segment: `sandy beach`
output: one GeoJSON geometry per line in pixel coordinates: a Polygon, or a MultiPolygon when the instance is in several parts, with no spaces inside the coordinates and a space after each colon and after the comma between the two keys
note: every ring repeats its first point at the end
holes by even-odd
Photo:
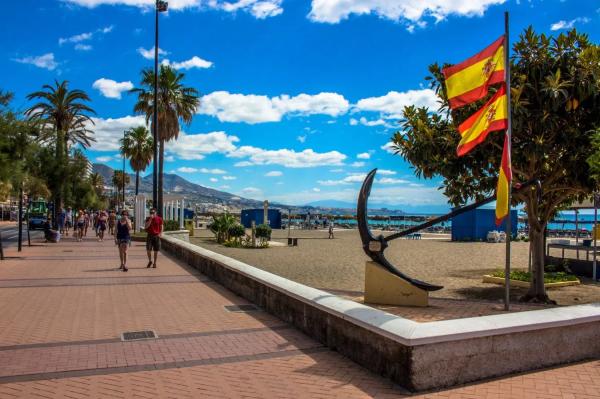
{"type": "MultiPolygon", "coordinates": [[[[265,249],[228,248],[216,243],[211,232],[207,230],[196,230],[190,242],[273,273],[310,286],[352,296],[360,296],[364,289],[364,265],[367,258],[362,249],[358,230],[336,230],[334,239],[329,240],[327,230],[291,230],[291,236],[300,238],[298,247],[275,246],[265,249]]],[[[482,282],[482,276],[504,267],[505,244],[451,242],[449,235],[424,234],[422,240],[395,239],[386,251],[387,258],[401,270],[412,277],[444,286],[444,289],[430,293],[433,298],[501,301],[503,297],[503,287],[482,282]]],[[[549,296],[561,305],[581,304],[600,301],[600,285],[584,278],[581,285],[549,290],[549,296]]],[[[528,266],[528,242],[515,242],[512,246],[512,267],[526,270],[528,266]]],[[[287,243],[288,230],[273,230],[272,240],[276,242],[287,243]]],[[[524,289],[514,288],[510,298],[516,300],[525,293],[524,289]]]]}

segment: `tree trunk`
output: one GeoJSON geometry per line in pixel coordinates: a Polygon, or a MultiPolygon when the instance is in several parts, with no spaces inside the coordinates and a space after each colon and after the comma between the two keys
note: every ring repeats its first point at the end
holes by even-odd
{"type": "Polygon", "coordinates": [[[532,278],[528,292],[521,300],[529,302],[554,303],[548,296],[545,289],[544,280],[545,252],[545,245],[544,247],[545,237],[546,223],[540,224],[541,229],[537,228],[530,224],[529,238],[530,240],[530,248],[532,256],[532,278]]]}
{"type": "Polygon", "coordinates": [[[59,126],[57,132],[55,160],[56,164],[54,184],[55,186],[53,191],[54,203],[54,211],[55,215],[53,215],[55,223],[57,220],[57,216],[61,211],[64,205],[63,202],[63,191],[65,178],[64,173],[65,168],[63,156],[64,134],[59,126]]]}
{"type": "Polygon", "coordinates": [[[159,151],[158,184],[158,203],[157,212],[162,218],[163,208],[163,178],[164,156],[164,140],[159,140],[159,151]]]}
{"type": "Polygon", "coordinates": [[[139,187],[140,179],[140,175],[139,171],[136,171],[136,178],[135,193],[136,197],[139,193],[139,187]]]}

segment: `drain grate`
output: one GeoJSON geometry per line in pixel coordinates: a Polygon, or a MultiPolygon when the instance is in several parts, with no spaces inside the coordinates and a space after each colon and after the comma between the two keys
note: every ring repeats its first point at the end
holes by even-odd
{"type": "Polygon", "coordinates": [[[153,331],[138,331],[134,332],[124,332],[121,337],[122,341],[133,341],[137,340],[154,339],[158,338],[157,334],[153,331]]]}
{"type": "Polygon", "coordinates": [[[224,306],[227,311],[232,312],[248,312],[259,311],[260,309],[254,305],[250,304],[244,304],[240,305],[232,305],[224,306]]]}

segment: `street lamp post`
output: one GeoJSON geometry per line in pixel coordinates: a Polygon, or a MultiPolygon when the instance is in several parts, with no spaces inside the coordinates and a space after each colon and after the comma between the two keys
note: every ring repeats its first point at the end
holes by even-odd
{"type": "MultiPolygon", "coordinates": [[[[122,155],[123,160],[122,179],[122,189],[123,193],[122,200],[123,200],[121,209],[122,211],[125,207],[125,181],[126,177],[125,172],[126,160],[125,153],[123,150],[122,155]]],[[[127,131],[124,131],[123,139],[123,143],[125,143],[125,138],[127,131]]]]}
{"type": "Polygon", "coordinates": [[[168,2],[160,0],[156,0],[155,19],[155,51],[154,74],[154,90],[153,113],[153,153],[154,157],[153,168],[153,207],[157,208],[157,212],[162,216],[162,204],[158,204],[158,138],[158,117],[157,113],[158,91],[158,76],[159,72],[158,69],[159,47],[159,12],[166,12],[168,8],[168,2]]]}

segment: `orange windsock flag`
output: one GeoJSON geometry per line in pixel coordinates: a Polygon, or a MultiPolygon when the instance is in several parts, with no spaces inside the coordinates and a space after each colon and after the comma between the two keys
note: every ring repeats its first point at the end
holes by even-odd
{"type": "Polygon", "coordinates": [[[496,209],[495,213],[496,217],[496,225],[499,226],[502,222],[504,218],[508,215],[510,207],[509,200],[509,189],[512,179],[512,170],[510,154],[510,144],[508,140],[508,136],[506,134],[504,142],[502,158],[500,171],[498,179],[496,194],[496,209]]]}
{"type": "Polygon", "coordinates": [[[503,84],[496,93],[488,101],[484,106],[458,126],[458,130],[462,137],[457,148],[457,155],[462,156],[466,154],[479,144],[483,142],[489,133],[493,131],[506,129],[508,124],[507,105],[507,98],[505,86],[503,84]]]}
{"type": "Polygon", "coordinates": [[[481,52],[458,64],[442,69],[444,75],[447,95],[449,102],[450,108],[455,109],[483,98],[488,94],[488,86],[505,81],[504,71],[505,65],[504,36],[502,36],[481,52]]]}

